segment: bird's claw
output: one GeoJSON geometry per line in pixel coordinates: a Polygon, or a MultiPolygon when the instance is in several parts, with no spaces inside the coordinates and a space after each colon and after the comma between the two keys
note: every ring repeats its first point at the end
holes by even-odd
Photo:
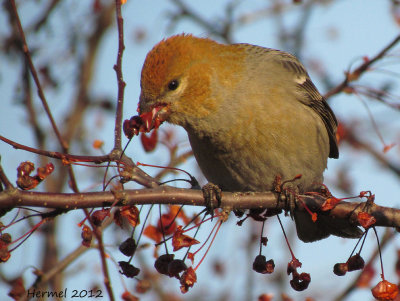
{"type": "Polygon", "coordinates": [[[221,205],[222,193],[220,188],[216,185],[212,183],[208,183],[202,187],[203,195],[205,201],[205,205],[207,210],[207,214],[209,214],[213,217],[214,213],[214,209],[220,207],[221,205]],[[215,206],[215,204],[214,200],[218,201],[217,202],[217,206],[215,206]]]}
{"type": "Polygon", "coordinates": [[[291,218],[293,219],[294,217],[294,213],[296,205],[296,198],[298,194],[298,192],[292,187],[283,187],[282,192],[285,196],[286,201],[286,208],[289,208],[289,213],[291,218]]]}
{"type": "MultiPolygon", "coordinates": [[[[294,213],[296,205],[296,199],[299,192],[299,190],[297,186],[292,183],[292,180],[288,181],[282,181],[282,178],[278,175],[277,175],[274,182],[274,189],[279,195],[279,199],[282,199],[282,196],[284,196],[285,208],[287,208],[292,219],[294,218],[294,213]]],[[[287,209],[286,210],[286,215],[287,213],[287,209]]]]}

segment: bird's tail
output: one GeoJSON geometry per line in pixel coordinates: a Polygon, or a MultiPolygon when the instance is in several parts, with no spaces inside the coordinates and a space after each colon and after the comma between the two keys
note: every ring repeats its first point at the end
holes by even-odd
{"type": "Polygon", "coordinates": [[[345,238],[358,238],[364,233],[361,229],[355,225],[351,224],[348,219],[342,219],[336,218],[322,214],[319,214],[315,223],[311,218],[310,214],[305,211],[295,211],[294,216],[298,237],[305,242],[311,242],[325,238],[329,236],[329,235],[333,235],[345,238]]]}

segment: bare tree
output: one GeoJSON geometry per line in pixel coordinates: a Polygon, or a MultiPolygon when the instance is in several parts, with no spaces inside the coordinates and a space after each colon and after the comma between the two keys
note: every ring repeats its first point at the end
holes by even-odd
{"type": "MultiPolygon", "coordinates": [[[[126,54],[125,39],[132,39],[138,45],[148,38],[147,24],[125,29],[134,17],[124,11],[134,12],[137,4],[94,0],[85,4],[54,0],[28,3],[4,0],[2,13],[7,30],[0,32],[2,56],[5,63],[1,84],[8,104],[15,99],[13,108],[3,105],[3,112],[17,110],[24,113],[23,126],[25,133],[13,132],[20,121],[8,116],[1,123],[0,207],[1,217],[0,245],[1,277],[9,289],[8,295],[17,300],[33,298],[96,298],[137,300],[135,295],[142,294],[142,299],[177,300],[200,300],[205,293],[213,300],[235,299],[229,291],[208,289],[180,296],[178,286],[183,293],[204,281],[195,275],[204,258],[198,252],[207,253],[210,246],[218,241],[217,233],[232,210],[239,216],[236,220],[239,225],[247,224],[251,230],[239,244],[250,261],[240,263],[246,271],[247,282],[242,286],[246,300],[272,300],[271,288],[261,289],[250,267],[254,257],[253,270],[262,274],[273,273],[275,266],[274,260],[266,260],[262,250],[268,240],[263,230],[265,223],[291,210],[280,190],[261,193],[238,193],[224,192],[221,201],[212,200],[215,211],[210,212],[195,176],[177,167],[192,159],[192,153],[176,128],[168,127],[158,133],[140,134],[140,144],[133,134],[136,119],[124,114],[126,80],[125,71],[130,63],[123,60],[126,54]],[[115,96],[97,93],[94,84],[98,76],[106,35],[113,35],[113,46],[115,82],[111,83],[115,96]],[[32,275],[13,272],[13,256],[33,241],[40,236],[40,244],[31,244],[40,257],[23,264],[34,266],[32,275]],[[75,289],[65,284],[78,273],[78,262],[88,250],[97,250],[98,258],[82,262],[83,269],[92,277],[93,288],[75,289]],[[110,126],[113,119],[114,134],[108,141],[94,140],[104,128],[110,126]],[[143,158],[142,147],[148,152],[152,165],[136,163],[137,158],[143,158]],[[166,276],[160,278],[159,273],[174,279],[176,290],[165,289],[166,276]],[[62,243],[73,244],[76,248],[68,254],[63,254],[62,243]],[[90,275],[98,264],[101,271],[98,275],[90,275]],[[159,156],[166,158],[159,169],[159,156]],[[81,237],[72,234],[78,228],[81,237]],[[135,278],[133,286],[127,278],[135,278]],[[124,260],[119,261],[114,258],[123,256],[124,260]],[[202,224],[212,224],[212,229],[202,224]]],[[[207,11],[187,1],[170,0],[168,14],[162,16],[168,21],[167,30],[181,29],[188,22],[219,41],[226,43],[237,42],[237,32],[264,20],[274,23],[281,48],[295,54],[308,64],[326,90],[325,97],[334,104],[335,96],[342,95],[356,99],[365,107],[366,118],[338,116],[339,124],[338,135],[342,149],[350,154],[363,153],[375,168],[371,173],[382,172],[391,176],[386,191],[399,184],[400,162],[396,142],[399,138],[399,107],[398,73],[393,67],[398,61],[400,35],[395,35],[373,53],[361,48],[354,56],[363,56],[341,74],[334,76],[324,68],[324,62],[306,55],[308,26],[313,15],[337,4],[333,1],[312,0],[292,1],[276,0],[255,9],[245,10],[245,1],[225,1],[217,19],[207,16],[207,11]]],[[[335,273],[341,276],[352,270],[363,270],[356,279],[348,280],[348,287],[337,292],[337,300],[342,300],[361,287],[373,288],[374,296],[396,298],[397,286],[386,281],[382,268],[382,281],[373,281],[381,248],[392,243],[400,223],[400,210],[377,200],[368,187],[362,191],[356,191],[352,182],[352,171],[362,160],[347,160],[331,173],[329,189],[317,194],[298,195],[295,210],[307,211],[316,220],[321,216],[329,216],[364,228],[365,233],[347,260],[336,258],[335,273]],[[368,235],[377,234],[376,227],[387,227],[365,263],[360,254],[368,235]]],[[[288,285],[299,291],[306,289],[310,281],[310,274],[300,271],[302,258],[295,256],[289,242],[295,240],[292,226],[285,224],[288,229],[284,234],[291,254],[288,265],[279,265],[269,279],[285,301],[296,294],[288,285]]],[[[230,250],[224,250],[227,261],[217,262],[206,272],[218,278],[229,263],[230,250]]],[[[392,9],[387,13],[395,22],[399,20],[400,2],[393,0],[385,4],[392,9]]],[[[308,294],[317,297],[324,292],[309,288],[308,294]]],[[[130,98],[129,107],[137,106],[130,98]]],[[[237,226],[229,224],[230,230],[237,226]]]]}

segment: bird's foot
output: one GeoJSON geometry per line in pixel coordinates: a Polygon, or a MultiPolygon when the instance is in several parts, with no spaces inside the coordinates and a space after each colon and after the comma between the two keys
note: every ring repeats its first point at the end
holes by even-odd
{"type": "Polygon", "coordinates": [[[282,188],[282,193],[284,194],[286,203],[285,208],[289,208],[289,213],[291,218],[293,219],[294,217],[294,213],[296,205],[297,197],[299,193],[297,186],[291,185],[287,185],[282,188]]]}
{"type": "Polygon", "coordinates": [[[285,205],[285,212],[289,211],[289,213],[292,219],[293,219],[294,215],[294,211],[296,206],[297,197],[299,194],[299,190],[298,186],[294,184],[295,181],[301,177],[301,175],[298,175],[294,178],[290,180],[282,181],[281,175],[277,175],[274,182],[274,188],[275,192],[279,193],[279,200],[284,199],[285,205]]]}
{"type": "Polygon", "coordinates": [[[216,185],[212,183],[208,183],[202,187],[203,195],[205,201],[205,205],[207,210],[207,214],[209,214],[213,217],[214,213],[214,209],[219,207],[221,206],[221,202],[222,194],[221,189],[216,185]],[[217,201],[217,205],[215,207],[215,200],[217,201]]]}

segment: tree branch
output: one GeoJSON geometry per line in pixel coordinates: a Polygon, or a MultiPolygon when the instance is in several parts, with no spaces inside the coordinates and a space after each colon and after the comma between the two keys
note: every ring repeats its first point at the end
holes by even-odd
{"type": "Polygon", "coordinates": [[[384,57],[385,54],[399,42],[400,42],[400,35],[396,36],[394,40],[385,47],[376,55],[372,58],[366,61],[358,67],[352,72],[347,72],[346,75],[345,79],[338,85],[329,91],[323,96],[328,99],[330,97],[341,92],[350,85],[349,84],[349,83],[357,79],[361,76],[361,74],[368,70],[369,67],[374,63],[384,57]]]}
{"type": "Polygon", "coordinates": [[[125,163],[126,166],[129,166],[129,179],[144,186],[148,188],[158,186],[158,182],[139,168],[137,166],[132,160],[132,159],[123,154],[122,158],[118,152],[112,152],[108,155],[96,156],[90,156],[74,155],[51,151],[42,150],[34,148],[29,147],[18,143],[8,139],[0,135],[0,140],[12,146],[16,149],[21,149],[29,152],[48,157],[65,161],[68,163],[81,162],[98,164],[111,161],[116,162],[125,163]]]}
{"type": "Polygon", "coordinates": [[[118,50],[117,61],[114,66],[114,70],[116,71],[118,86],[118,98],[116,111],[115,126],[114,134],[115,138],[114,145],[114,150],[122,151],[121,142],[121,130],[123,110],[124,95],[124,91],[126,84],[123,79],[122,66],[122,60],[123,52],[125,48],[124,41],[123,20],[121,10],[121,4],[120,0],[116,0],[116,13],[118,33],[118,50]]]}
{"type": "MultiPolygon", "coordinates": [[[[7,209],[19,206],[48,208],[64,210],[74,210],[80,208],[86,208],[110,206],[117,201],[116,205],[161,204],[173,204],[199,206],[206,206],[201,190],[185,189],[166,186],[151,189],[144,189],[116,191],[78,193],[50,193],[23,191],[16,189],[12,189],[6,190],[0,193],[0,209],[7,209]]],[[[377,219],[376,226],[391,227],[400,227],[400,209],[396,209],[377,205],[373,203],[359,202],[347,202],[343,201],[330,211],[324,212],[319,211],[326,198],[317,195],[309,196],[304,195],[300,198],[307,206],[311,210],[320,214],[328,215],[335,218],[346,219],[350,222],[358,225],[357,216],[359,212],[366,211],[377,219]]],[[[221,208],[230,209],[249,209],[253,208],[287,210],[289,209],[285,201],[279,200],[278,194],[271,192],[223,192],[221,204],[221,208]]],[[[302,211],[304,206],[299,206],[295,209],[302,211]]]]}

